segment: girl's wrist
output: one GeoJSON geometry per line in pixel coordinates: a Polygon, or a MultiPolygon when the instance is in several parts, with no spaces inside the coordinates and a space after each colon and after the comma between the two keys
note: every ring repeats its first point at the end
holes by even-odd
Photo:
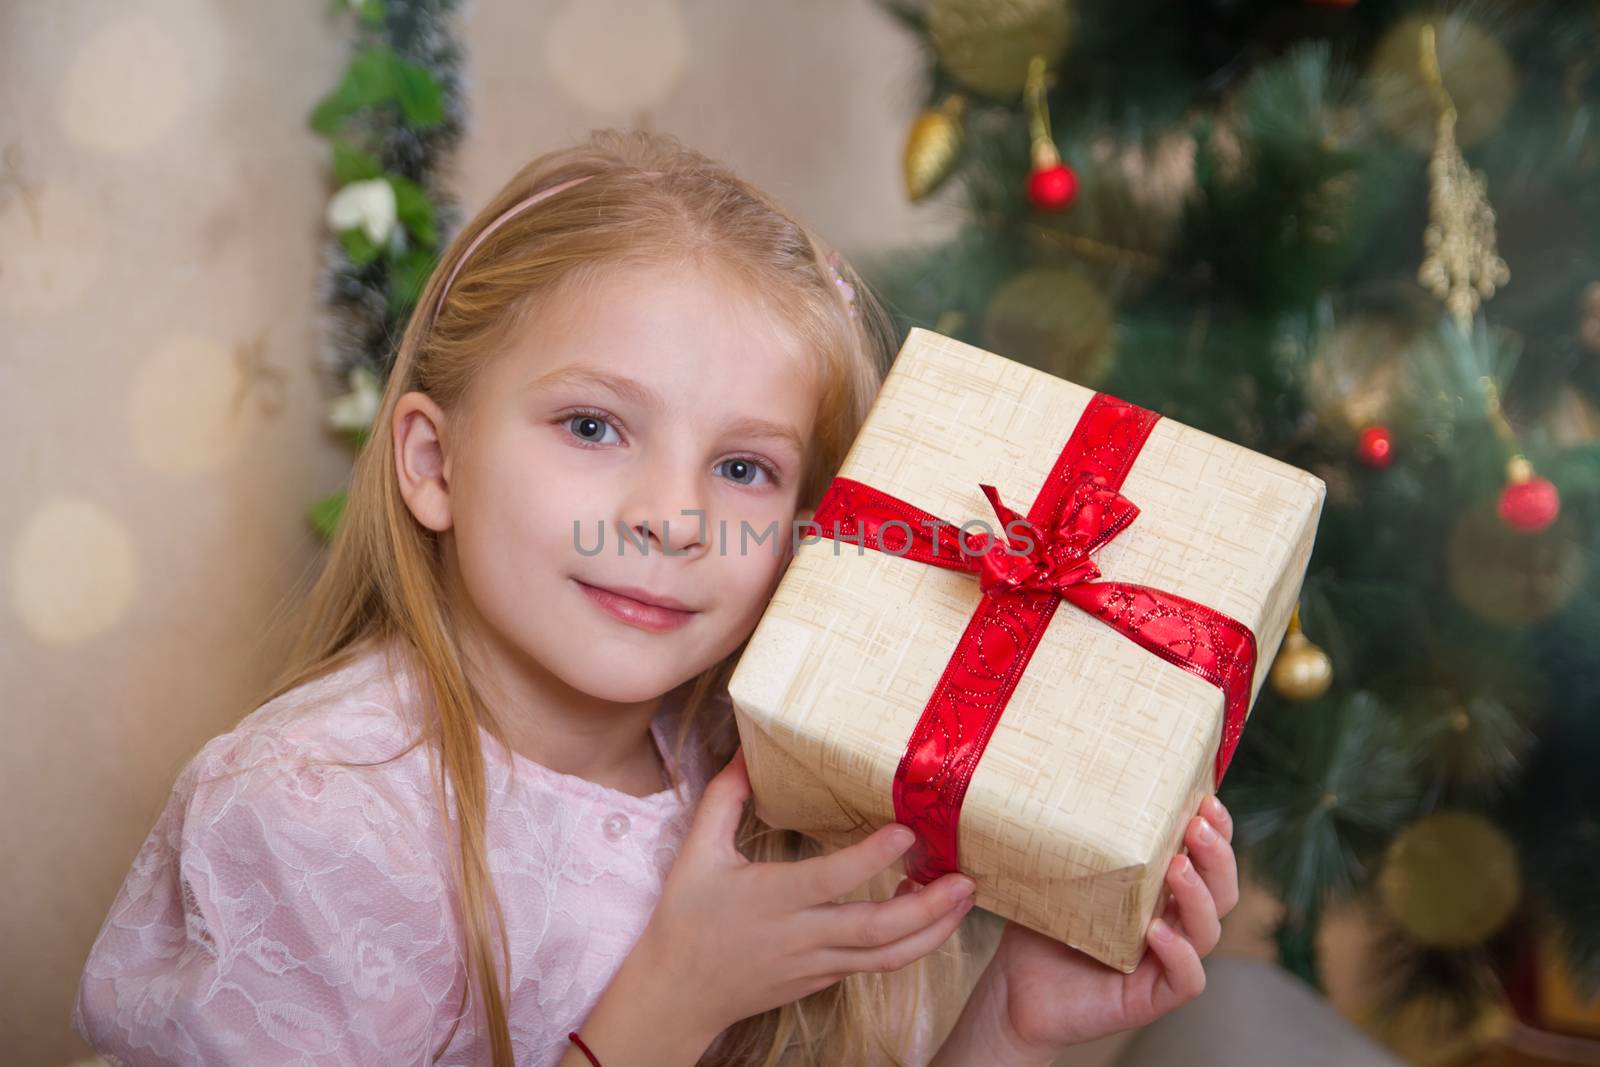
{"type": "MultiPolygon", "coordinates": [[[[672,973],[671,961],[660,958],[652,941],[643,937],[623,962],[584,1023],[575,1030],[603,1067],[655,1067],[693,1067],[723,1028],[705,1014],[709,1006],[672,973]]],[[[574,1041],[557,1067],[593,1067],[590,1058],[574,1041]]]]}
{"type": "Polygon", "coordinates": [[[975,1067],[981,1065],[999,1067],[1049,1067],[1060,1054],[1060,1049],[1046,1049],[1028,1045],[1017,1036],[1010,1026],[1006,1011],[1007,997],[1004,974],[991,962],[975,985],[955,1025],[927,1067],[975,1067]]]}

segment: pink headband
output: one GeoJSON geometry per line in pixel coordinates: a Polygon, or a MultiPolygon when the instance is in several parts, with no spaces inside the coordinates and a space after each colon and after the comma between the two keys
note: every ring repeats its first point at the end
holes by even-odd
{"type": "Polygon", "coordinates": [[[529,207],[565,189],[588,180],[594,174],[585,174],[534,193],[509,207],[481,230],[457,259],[440,291],[434,313],[436,319],[442,308],[446,295],[465,262],[484,241],[507,221],[529,207]]]}
{"type": "MultiPolygon", "coordinates": [[[[435,307],[434,315],[436,319],[443,306],[447,294],[465,262],[484,241],[507,221],[529,207],[565,189],[583,182],[595,175],[587,173],[536,192],[509,207],[481,230],[457,259],[440,291],[435,307]]],[[[857,315],[854,287],[844,280],[838,269],[839,259],[837,252],[831,252],[826,258],[830,273],[853,316],[857,315]]],[[[660,176],[660,171],[642,171],[645,176],[660,176]]]]}

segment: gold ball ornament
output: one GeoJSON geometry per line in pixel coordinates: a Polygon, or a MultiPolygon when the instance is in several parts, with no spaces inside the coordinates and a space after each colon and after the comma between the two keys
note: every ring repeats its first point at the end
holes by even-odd
{"type": "Polygon", "coordinates": [[[1289,627],[1271,668],[1269,679],[1276,693],[1288,699],[1298,701],[1315,700],[1327,691],[1333,681],[1333,670],[1331,660],[1321,648],[1310,641],[1302,632],[1299,621],[1299,610],[1297,606],[1291,616],[1289,627]]]}
{"type": "Polygon", "coordinates": [[[1012,359],[1089,387],[1109,372],[1114,352],[1114,308],[1102,291],[1083,273],[1067,268],[1042,267],[1026,270],[1002,284],[986,308],[981,328],[983,347],[1008,354],[1012,359]]]}
{"type": "Polygon", "coordinates": [[[1532,534],[1509,529],[1499,518],[1493,494],[1466,511],[1457,521],[1446,546],[1447,575],[1452,593],[1465,608],[1485,621],[1506,626],[1526,625],[1548,618],[1563,609],[1582,586],[1588,572],[1588,559],[1570,515],[1561,515],[1549,527],[1532,534]]]}
{"type": "Polygon", "coordinates": [[[961,94],[950,94],[939,108],[926,110],[914,121],[908,135],[903,154],[903,171],[906,194],[911,201],[916,202],[929,195],[953,173],[960,154],[963,139],[962,114],[965,102],[961,94]]]}
{"type": "Polygon", "coordinates": [[[1025,85],[1030,58],[1041,55],[1052,67],[1066,46],[1070,21],[1067,0],[932,0],[927,17],[929,35],[940,64],[969,89],[1002,100],[1015,97],[1025,85]]]}
{"type": "Polygon", "coordinates": [[[1396,406],[1413,393],[1414,347],[1433,342],[1435,331],[1421,329],[1417,323],[1398,317],[1384,314],[1363,314],[1346,317],[1317,341],[1308,362],[1303,385],[1307,404],[1322,423],[1352,432],[1372,425],[1392,423],[1396,406]]]}
{"type": "Polygon", "coordinates": [[[1516,848],[1499,827],[1480,815],[1460,810],[1438,809],[1417,820],[1390,843],[1377,878],[1378,897],[1385,911],[1411,938],[1434,948],[1459,949],[1483,944],[1506,924],[1520,900],[1522,884],[1516,848]]]}
{"type": "Polygon", "coordinates": [[[1439,73],[1457,112],[1455,140],[1463,148],[1469,148],[1498,129],[1516,93],[1515,69],[1504,47],[1486,32],[1459,14],[1428,16],[1409,16],[1396,23],[1376,45],[1366,72],[1375,115],[1383,127],[1394,136],[1426,152],[1433,145],[1438,125],[1438,106],[1420,62],[1423,26],[1434,26],[1439,73]]]}

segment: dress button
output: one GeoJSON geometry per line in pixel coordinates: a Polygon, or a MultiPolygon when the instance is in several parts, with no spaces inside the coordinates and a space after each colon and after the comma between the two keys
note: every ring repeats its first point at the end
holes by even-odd
{"type": "Polygon", "coordinates": [[[628,817],[621,813],[613,813],[604,820],[603,830],[608,840],[617,841],[627,834],[630,824],[628,817]]]}

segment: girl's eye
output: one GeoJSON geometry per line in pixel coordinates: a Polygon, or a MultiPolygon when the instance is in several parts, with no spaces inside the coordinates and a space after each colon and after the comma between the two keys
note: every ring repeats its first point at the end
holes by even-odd
{"type": "Polygon", "coordinates": [[[741,457],[735,457],[724,461],[732,480],[741,485],[760,485],[756,478],[765,475],[769,484],[776,484],[778,479],[775,471],[767,465],[753,459],[741,457]]]}
{"type": "Polygon", "coordinates": [[[609,428],[615,433],[615,428],[607,419],[592,413],[579,413],[568,417],[567,424],[570,432],[584,442],[591,444],[601,444],[612,443],[604,439],[605,430],[609,428]]]}
{"type": "MultiPolygon", "coordinates": [[[[616,428],[609,417],[593,411],[583,411],[566,416],[565,422],[570,433],[586,446],[596,446],[620,442],[620,435],[610,440],[605,439],[607,429],[616,435],[616,428]]],[[[749,457],[734,457],[720,462],[717,467],[726,467],[731,480],[740,485],[753,486],[761,485],[760,477],[765,476],[767,485],[777,485],[780,481],[777,471],[768,463],[749,457]]]]}

